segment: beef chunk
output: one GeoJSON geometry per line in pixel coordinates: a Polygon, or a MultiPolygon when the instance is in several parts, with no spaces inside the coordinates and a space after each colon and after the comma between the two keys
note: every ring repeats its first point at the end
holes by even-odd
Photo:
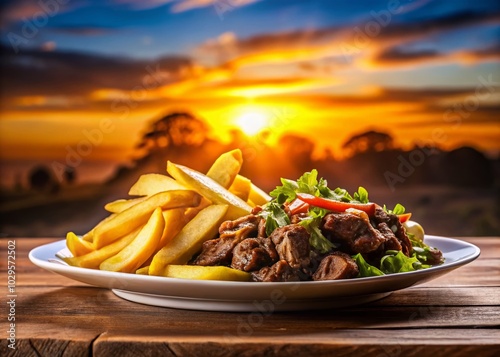
{"type": "Polygon", "coordinates": [[[433,265],[438,265],[442,263],[443,263],[443,255],[441,251],[435,248],[431,247],[430,248],[430,257],[429,255],[427,262],[426,260],[426,264],[433,265]]]}
{"type": "Polygon", "coordinates": [[[194,260],[191,264],[204,266],[225,265],[230,265],[233,255],[233,250],[236,246],[236,245],[249,236],[257,234],[257,230],[258,224],[261,218],[254,215],[249,215],[240,218],[234,221],[227,221],[222,223],[219,229],[220,237],[215,239],[209,240],[203,243],[202,247],[202,251],[194,260]]]}
{"type": "Polygon", "coordinates": [[[269,238],[247,238],[237,244],[233,251],[231,266],[233,268],[248,272],[256,271],[265,266],[270,266],[278,260],[278,254],[275,249],[274,246],[269,238]]]}
{"type": "Polygon", "coordinates": [[[263,218],[260,219],[258,226],[258,232],[257,237],[261,238],[265,238],[267,237],[266,228],[266,220],[263,218]]]}
{"type": "Polygon", "coordinates": [[[369,220],[363,216],[350,213],[329,213],[323,218],[322,229],[325,235],[333,241],[338,242],[350,253],[367,253],[375,251],[386,241],[384,235],[372,227],[369,220]]]}
{"type": "Polygon", "coordinates": [[[399,242],[400,243],[402,252],[407,256],[410,256],[412,250],[412,246],[410,241],[403,226],[399,220],[398,216],[393,214],[389,214],[382,209],[381,207],[377,207],[373,219],[376,224],[385,223],[390,229],[399,242]]]}
{"type": "Polygon", "coordinates": [[[246,215],[248,216],[241,217],[233,221],[226,221],[221,224],[219,231],[220,237],[229,236],[241,236],[244,238],[252,236],[257,233],[258,225],[261,219],[261,217],[254,215],[246,215]]]}
{"type": "Polygon", "coordinates": [[[307,267],[310,263],[310,247],[309,240],[310,236],[305,228],[297,224],[293,224],[275,229],[270,238],[274,244],[281,260],[285,260],[292,268],[297,269],[307,267]]]}
{"type": "Polygon", "coordinates": [[[206,266],[225,265],[230,265],[233,255],[233,250],[236,245],[241,241],[242,237],[237,235],[235,236],[230,236],[222,237],[210,240],[204,242],[202,246],[202,252],[196,257],[192,263],[194,265],[206,266]]]}
{"type": "Polygon", "coordinates": [[[340,252],[335,252],[322,259],[320,264],[317,270],[313,275],[313,280],[329,280],[346,279],[355,278],[359,274],[359,270],[357,265],[353,259],[348,255],[344,253],[340,252]]]}
{"type": "Polygon", "coordinates": [[[280,260],[271,266],[267,266],[262,268],[258,271],[252,273],[252,280],[258,282],[278,282],[297,281],[301,281],[296,270],[290,267],[290,265],[284,260],[280,260]]]}
{"type": "Polygon", "coordinates": [[[290,216],[290,220],[292,224],[296,224],[300,223],[303,219],[308,217],[309,215],[306,213],[298,213],[290,216]]]}
{"type": "Polygon", "coordinates": [[[387,240],[384,244],[383,250],[384,252],[388,250],[395,250],[400,251],[402,250],[402,246],[400,242],[392,231],[387,224],[382,222],[377,225],[377,229],[385,236],[387,240]]]}

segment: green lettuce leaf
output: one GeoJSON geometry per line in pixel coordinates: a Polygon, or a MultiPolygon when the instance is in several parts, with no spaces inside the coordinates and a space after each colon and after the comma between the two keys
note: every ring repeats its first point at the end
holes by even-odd
{"type": "Polygon", "coordinates": [[[380,265],[380,269],[387,274],[414,271],[422,268],[422,265],[415,255],[411,257],[407,257],[402,251],[395,251],[391,250],[386,252],[386,254],[381,260],[380,265]]]}
{"type": "Polygon", "coordinates": [[[264,206],[264,210],[260,212],[260,216],[264,218],[267,221],[265,222],[266,234],[269,236],[276,229],[290,224],[290,220],[288,216],[285,211],[281,207],[281,205],[277,203],[272,201],[264,206]]]}
{"type": "Polygon", "coordinates": [[[377,276],[386,275],[381,270],[374,266],[367,263],[360,253],[359,253],[352,257],[354,261],[355,261],[357,265],[359,270],[359,274],[358,277],[366,277],[377,276]]]}
{"type": "Polygon", "coordinates": [[[322,233],[319,227],[321,223],[322,219],[328,212],[327,210],[315,207],[310,209],[309,214],[306,218],[302,219],[299,224],[305,228],[306,228],[310,235],[309,244],[317,250],[322,253],[327,253],[337,246],[327,239],[322,233]]]}

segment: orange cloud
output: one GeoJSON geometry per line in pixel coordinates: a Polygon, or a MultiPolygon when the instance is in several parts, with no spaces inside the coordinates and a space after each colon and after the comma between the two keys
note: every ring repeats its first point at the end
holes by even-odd
{"type": "Polygon", "coordinates": [[[345,65],[368,64],[373,67],[379,65],[403,65],[407,63],[420,63],[442,59],[453,61],[462,60],[468,54],[477,61],[486,60],[496,55],[489,50],[476,51],[478,50],[461,51],[456,55],[443,55],[433,50],[414,52],[403,51],[399,46],[427,39],[432,36],[472,26],[482,26],[500,23],[500,13],[458,13],[413,23],[403,23],[389,22],[384,26],[373,21],[352,26],[334,26],[322,28],[312,28],[264,34],[240,39],[226,33],[215,39],[209,40],[198,47],[195,53],[200,57],[210,57],[214,61],[224,62],[235,69],[246,66],[307,61],[311,62],[316,60],[337,58],[336,66],[345,65]],[[376,24],[378,30],[374,32],[373,27],[366,27],[372,22],[376,24]]]}

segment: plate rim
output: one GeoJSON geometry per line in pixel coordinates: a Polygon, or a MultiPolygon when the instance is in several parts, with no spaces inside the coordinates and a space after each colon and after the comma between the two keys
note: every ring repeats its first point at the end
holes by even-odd
{"type": "MultiPolygon", "coordinates": [[[[61,245],[65,247],[65,239],[41,245],[30,250],[28,257],[32,263],[39,267],[68,277],[68,276],[62,273],[69,271],[97,276],[106,276],[136,280],[147,280],[164,282],[171,281],[180,284],[207,286],[215,285],[220,286],[257,287],[257,286],[276,287],[282,287],[293,286],[299,283],[306,286],[311,285],[349,285],[363,284],[374,281],[385,280],[389,278],[406,276],[409,277],[428,276],[435,272],[440,272],[445,273],[467,264],[473,261],[479,257],[481,252],[479,247],[469,242],[454,238],[434,235],[426,235],[424,239],[439,240],[437,241],[445,240],[468,248],[472,248],[473,252],[452,262],[443,264],[429,268],[408,272],[389,274],[378,276],[349,279],[317,281],[285,282],[246,282],[211,280],[196,280],[166,277],[133,274],[129,273],[103,271],[94,269],[75,267],[64,264],[41,259],[36,256],[40,251],[61,245]]],[[[58,248],[54,253],[55,259],[55,253],[62,248],[58,248]]],[[[114,287],[107,287],[110,289],[114,287]]]]}

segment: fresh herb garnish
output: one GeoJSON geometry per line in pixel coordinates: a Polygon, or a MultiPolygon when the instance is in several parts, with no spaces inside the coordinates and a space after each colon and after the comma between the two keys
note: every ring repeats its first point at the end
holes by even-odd
{"type": "Polygon", "coordinates": [[[360,203],[369,203],[368,195],[368,191],[363,187],[359,187],[357,192],[354,193],[354,200],[355,200],[360,203]]]}
{"type": "Polygon", "coordinates": [[[386,255],[381,258],[380,264],[380,268],[384,273],[389,274],[395,273],[406,272],[417,270],[422,268],[422,265],[415,255],[412,255],[412,257],[407,257],[402,251],[390,250],[386,252],[386,255]]]}
{"type": "Polygon", "coordinates": [[[358,266],[360,272],[358,277],[364,277],[413,271],[430,268],[431,264],[426,264],[432,257],[431,252],[432,248],[420,241],[411,239],[410,235],[410,240],[413,247],[411,256],[409,257],[403,254],[402,251],[392,250],[387,251],[380,261],[380,269],[367,263],[363,258],[360,253],[352,257],[358,266]]]}
{"type": "Polygon", "coordinates": [[[336,246],[324,236],[319,228],[323,217],[329,212],[324,209],[314,207],[310,209],[309,214],[306,218],[302,219],[299,224],[305,228],[306,228],[310,235],[310,239],[309,241],[310,245],[316,249],[321,253],[326,253],[336,247],[336,246]]]}
{"type": "Polygon", "coordinates": [[[396,204],[394,208],[391,210],[386,207],[386,205],[383,206],[384,211],[388,213],[389,214],[399,215],[404,214],[406,210],[404,206],[398,203],[399,204],[396,204]]]}
{"type": "Polygon", "coordinates": [[[315,169],[310,172],[305,173],[296,181],[283,178],[281,180],[282,185],[275,188],[270,194],[271,197],[275,198],[277,202],[281,204],[293,201],[296,197],[296,193],[305,193],[320,197],[326,197],[330,198],[331,192],[327,185],[327,181],[322,178],[318,179],[318,173],[315,169]]]}
{"type": "MultiPolygon", "coordinates": [[[[361,187],[351,196],[347,190],[339,187],[333,190],[329,189],[327,181],[323,178],[318,178],[318,171],[314,169],[309,172],[306,172],[296,181],[284,178],[281,179],[281,186],[277,186],[270,194],[274,199],[264,207],[260,215],[266,219],[266,232],[268,236],[277,228],[290,224],[289,218],[284,209],[284,205],[293,201],[297,198],[297,193],[303,193],[331,200],[350,203],[369,203],[368,192],[365,188],[361,187]]],[[[319,227],[323,218],[329,211],[322,208],[311,206],[307,216],[302,218],[300,224],[307,229],[310,234],[310,245],[320,252],[325,253],[333,249],[336,246],[326,238],[322,233],[319,227]]]]}
{"type": "Polygon", "coordinates": [[[356,263],[358,267],[359,271],[359,277],[364,277],[377,276],[386,275],[381,270],[374,266],[367,263],[361,254],[362,253],[359,253],[352,257],[353,259],[356,263]]]}
{"type": "Polygon", "coordinates": [[[281,180],[282,186],[279,186],[274,190],[269,193],[271,197],[275,198],[276,202],[280,204],[293,201],[296,197],[296,193],[299,187],[297,182],[287,179],[282,178],[281,180]]]}
{"type": "Polygon", "coordinates": [[[411,234],[408,234],[410,241],[412,245],[412,253],[422,264],[422,268],[427,268],[431,266],[432,265],[426,264],[429,260],[434,260],[434,257],[432,253],[433,248],[432,248],[423,242],[419,240],[415,239],[412,238],[415,237],[411,234]]]}
{"type": "Polygon", "coordinates": [[[267,221],[265,222],[266,234],[269,236],[276,229],[290,224],[290,220],[288,216],[282,207],[277,202],[271,201],[265,205],[263,211],[260,212],[260,215],[267,221]]]}

